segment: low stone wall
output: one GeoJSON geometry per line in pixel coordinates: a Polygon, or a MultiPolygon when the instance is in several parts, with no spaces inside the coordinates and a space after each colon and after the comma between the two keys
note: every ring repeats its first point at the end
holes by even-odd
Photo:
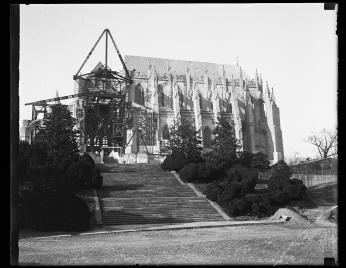
{"type": "Polygon", "coordinates": [[[92,216],[91,219],[90,225],[91,227],[95,227],[95,225],[101,225],[102,223],[101,215],[100,213],[100,209],[98,201],[98,197],[96,193],[96,190],[92,189],[87,189],[89,190],[82,190],[77,192],[76,195],[85,201],[88,206],[90,212],[92,216]]]}
{"type": "Polygon", "coordinates": [[[325,183],[337,181],[337,175],[324,175],[306,174],[292,174],[292,178],[296,178],[302,180],[303,182],[308,188],[319,184],[323,184],[325,183]]]}

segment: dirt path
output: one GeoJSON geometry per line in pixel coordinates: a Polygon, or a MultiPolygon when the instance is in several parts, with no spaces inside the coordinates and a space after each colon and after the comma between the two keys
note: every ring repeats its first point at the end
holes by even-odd
{"type": "Polygon", "coordinates": [[[338,186],[336,181],[329,183],[318,185],[308,188],[307,192],[309,201],[307,202],[291,202],[291,206],[297,209],[311,221],[316,221],[317,218],[323,214],[327,213],[333,206],[337,205],[337,192],[338,186]]]}

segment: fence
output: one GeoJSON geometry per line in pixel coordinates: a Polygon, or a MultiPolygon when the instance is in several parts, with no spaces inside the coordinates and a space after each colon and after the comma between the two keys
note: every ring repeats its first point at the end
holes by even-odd
{"type": "Polygon", "coordinates": [[[307,174],[292,174],[291,178],[296,178],[302,180],[302,181],[307,188],[308,186],[308,188],[316,185],[321,184],[332,182],[336,182],[337,180],[337,175],[325,175],[307,174]]]}
{"type": "Polygon", "coordinates": [[[327,159],[322,159],[310,161],[305,162],[297,164],[291,166],[292,176],[299,179],[303,181],[303,182],[308,188],[315,185],[337,181],[337,173],[338,163],[337,159],[331,158],[325,158],[327,159]]]}
{"type": "Polygon", "coordinates": [[[327,159],[322,159],[304,162],[302,163],[291,165],[291,167],[292,173],[299,174],[306,174],[327,175],[337,175],[338,164],[338,160],[333,158],[325,158],[327,159]]]}

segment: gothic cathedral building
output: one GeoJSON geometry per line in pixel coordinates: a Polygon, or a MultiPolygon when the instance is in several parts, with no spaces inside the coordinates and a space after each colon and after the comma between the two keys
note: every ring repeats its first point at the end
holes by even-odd
{"type": "MultiPolygon", "coordinates": [[[[242,141],[242,149],[253,153],[260,152],[266,154],[269,160],[274,163],[284,158],[282,135],[280,124],[280,111],[276,103],[273,88],[269,89],[268,82],[264,85],[261,76],[256,72],[255,78],[249,77],[238,64],[236,65],[207,63],[136,56],[126,56],[125,63],[132,76],[133,83],[128,92],[128,102],[149,109],[158,117],[157,129],[152,142],[146,146],[152,153],[159,153],[169,138],[168,130],[174,119],[183,119],[190,120],[202,137],[203,148],[208,148],[213,137],[212,133],[217,121],[217,117],[220,116],[228,120],[234,127],[236,138],[242,141]]],[[[131,153],[134,144],[129,144],[126,152],[131,153]]],[[[128,136],[135,134],[128,130],[128,136]]],[[[139,152],[144,151],[139,145],[139,152]]],[[[137,141],[132,139],[132,143],[137,141]]]]}

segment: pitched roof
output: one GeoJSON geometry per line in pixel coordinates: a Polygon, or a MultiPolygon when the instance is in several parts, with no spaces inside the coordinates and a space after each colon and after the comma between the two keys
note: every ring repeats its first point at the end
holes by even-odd
{"type": "Polygon", "coordinates": [[[91,72],[96,72],[98,69],[103,68],[104,68],[104,66],[101,61],[99,61],[96,66],[95,66],[91,72]]]}
{"type": "MultiPolygon", "coordinates": [[[[129,71],[134,69],[138,72],[145,74],[147,73],[150,65],[156,68],[157,75],[162,75],[167,74],[170,66],[172,72],[174,72],[178,75],[185,75],[188,67],[192,75],[200,77],[208,70],[208,76],[211,77],[215,76],[218,77],[222,77],[224,68],[226,78],[230,79],[234,78],[235,79],[240,77],[240,66],[235,65],[223,64],[201,62],[191,61],[178,60],[159,58],[147,57],[139,56],[125,55],[125,63],[129,71]]],[[[251,79],[243,70],[243,79],[251,79]]]]}

